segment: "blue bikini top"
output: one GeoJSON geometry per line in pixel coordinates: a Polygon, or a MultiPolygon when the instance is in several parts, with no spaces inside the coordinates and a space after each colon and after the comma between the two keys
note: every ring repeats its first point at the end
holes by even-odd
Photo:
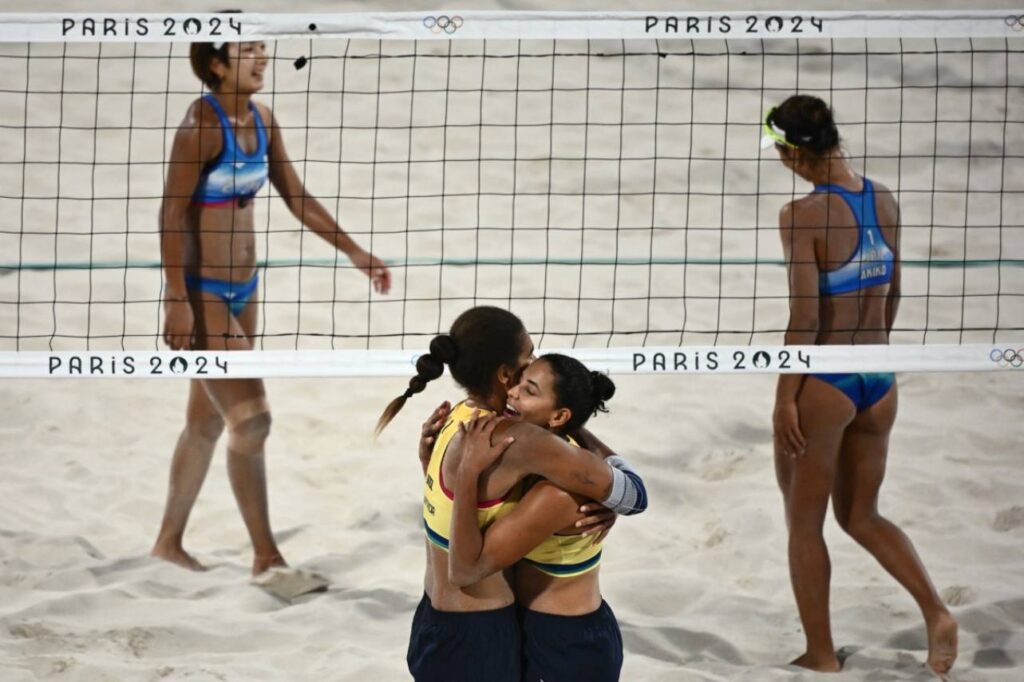
{"type": "Polygon", "coordinates": [[[259,191],[268,178],[268,144],[266,131],[258,110],[250,100],[248,107],[256,120],[257,146],[253,154],[246,154],[238,145],[232,125],[220,104],[213,95],[207,95],[203,98],[217,114],[221,126],[223,143],[220,155],[203,171],[193,196],[193,201],[198,204],[209,205],[221,204],[250,199],[259,191]]]}
{"type": "Polygon", "coordinates": [[[892,278],[894,254],[884,239],[878,224],[874,189],[871,181],[864,177],[862,192],[852,192],[839,186],[830,184],[815,186],[814,192],[828,192],[838,194],[848,205],[858,226],[858,239],[856,247],[847,261],[837,269],[819,273],[819,293],[826,296],[846,293],[890,282],[892,278]]]}

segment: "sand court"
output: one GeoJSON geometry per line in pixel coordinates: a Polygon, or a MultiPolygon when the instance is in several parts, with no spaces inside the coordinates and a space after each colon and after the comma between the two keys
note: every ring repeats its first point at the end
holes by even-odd
{"type": "MultiPolygon", "coordinates": [[[[795,59],[779,43],[748,54],[712,54],[724,44],[665,44],[666,58],[640,44],[596,41],[590,50],[615,57],[551,56],[551,41],[495,42],[442,69],[447,43],[309,41],[275,41],[268,89],[256,98],[272,106],[306,183],[354,236],[391,261],[396,285],[390,298],[369,293],[366,279],[298,223],[268,189],[255,200],[261,271],[259,349],[418,349],[474,302],[506,305],[519,314],[542,347],[780,343],[788,309],[776,224],[779,207],[803,188],[772,159],[758,158],[759,116],[796,81],[795,59]],[[509,91],[518,49],[525,88],[509,91]],[[590,79],[591,98],[570,86],[590,79]],[[761,90],[766,65],[773,89],[761,90]],[[637,90],[622,98],[623,79],[637,90]]],[[[163,509],[171,451],[181,427],[188,388],[184,381],[3,380],[0,393],[0,669],[4,680],[403,680],[410,620],[422,592],[421,472],[415,455],[420,423],[439,402],[461,396],[447,376],[413,399],[375,444],[371,432],[381,409],[404,389],[407,378],[271,379],[266,388],[275,423],[267,448],[271,518],[283,551],[296,568],[330,581],[325,592],[280,599],[249,583],[250,546],[230,491],[222,442],[189,524],[185,546],[211,569],[195,574],[148,557],[163,509]]],[[[0,79],[0,156],[28,162],[0,164],[0,262],[94,264],[90,267],[0,271],[0,308],[0,350],[157,350],[159,342],[161,279],[156,219],[169,142],[180,117],[200,91],[180,45],[103,45],[101,69],[96,45],[2,45],[0,79]]],[[[783,664],[802,651],[803,637],[786,570],[786,527],[772,461],[773,376],[622,376],[608,413],[590,422],[594,431],[633,462],[646,479],[652,506],[643,516],[621,519],[605,544],[602,590],[619,618],[625,643],[624,681],[651,682],[812,680],[815,676],[783,664]]],[[[1016,372],[899,374],[900,401],[881,509],[907,532],[960,625],[959,682],[1012,682],[1024,677],[1024,476],[1021,375],[1016,372]]],[[[889,87],[899,83],[899,43],[895,54],[827,56],[817,46],[800,65],[801,88],[830,92],[854,165],[902,193],[905,260],[1020,259],[1024,250],[1021,128],[998,123],[1024,111],[1020,87],[980,88],[965,98],[961,85],[1014,74],[1022,52],[949,52],[938,61],[926,42],[904,45],[902,100],[903,125],[864,126],[866,99],[873,122],[901,116],[889,87]],[[952,121],[936,130],[932,107],[952,121]]],[[[828,517],[833,630],[845,664],[837,681],[927,680],[925,628],[911,598],[828,517]]],[[[1024,315],[1024,268],[1003,264],[965,268],[907,266],[894,343],[1013,342],[1024,315]]],[[[303,11],[341,11],[322,2],[303,11]]],[[[587,48],[559,42],[560,54],[587,48]]]]}

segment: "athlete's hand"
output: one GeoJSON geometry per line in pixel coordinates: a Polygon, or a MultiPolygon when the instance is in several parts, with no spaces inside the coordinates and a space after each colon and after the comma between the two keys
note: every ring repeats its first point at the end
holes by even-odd
{"type": "Polygon", "coordinates": [[[172,350],[189,350],[194,346],[195,328],[195,319],[191,304],[188,300],[171,299],[164,301],[164,322],[163,339],[172,350]]]}
{"type": "Polygon", "coordinates": [[[583,530],[582,536],[596,535],[595,544],[602,542],[616,522],[618,517],[616,513],[595,502],[590,502],[580,506],[578,511],[586,516],[576,522],[575,526],[583,530]]]}
{"type": "Polygon", "coordinates": [[[350,257],[356,267],[370,278],[372,282],[374,290],[382,294],[387,294],[391,286],[391,275],[390,271],[383,261],[361,249],[350,257]]]}
{"type": "Polygon", "coordinates": [[[491,439],[494,429],[502,418],[495,414],[489,414],[482,417],[474,410],[472,419],[467,422],[460,423],[459,428],[462,435],[462,457],[460,461],[460,470],[465,471],[472,475],[478,476],[498,460],[505,451],[514,441],[514,437],[508,436],[492,446],[491,439]]]}
{"type": "Polygon", "coordinates": [[[421,464],[425,473],[432,454],[433,446],[437,436],[447,419],[451,410],[451,406],[449,402],[445,401],[436,408],[422,425],[418,453],[421,464]]]}
{"type": "Polygon", "coordinates": [[[773,434],[776,447],[783,455],[795,458],[803,454],[806,448],[806,441],[800,428],[798,407],[795,402],[776,403],[773,415],[773,434]]]}

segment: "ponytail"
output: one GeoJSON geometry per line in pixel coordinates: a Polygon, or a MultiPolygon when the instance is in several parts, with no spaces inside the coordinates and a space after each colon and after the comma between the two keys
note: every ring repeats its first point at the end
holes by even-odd
{"type": "Polygon", "coordinates": [[[417,360],[416,365],[417,374],[409,380],[408,387],[403,394],[392,400],[385,409],[379,419],[375,431],[375,435],[379,435],[401,410],[408,399],[424,390],[428,382],[438,378],[443,374],[445,365],[453,365],[457,359],[457,349],[450,335],[438,335],[431,341],[428,353],[420,356],[417,360]]]}
{"type": "Polygon", "coordinates": [[[456,318],[449,333],[437,336],[431,341],[428,353],[419,357],[416,364],[417,374],[411,379],[405,392],[389,404],[379,419],[376,430],[378,436],[412,396],[424,390],[428,382],[441,376],[446,364],[455,381],[472,395],[486,396],[491,390],[498,370],[503,367],[519,370],[520,357],[526,350],[525,344],[529,339],[522,321],[511,312],[492,306],[479,306],[466,310],[456,318]]]}

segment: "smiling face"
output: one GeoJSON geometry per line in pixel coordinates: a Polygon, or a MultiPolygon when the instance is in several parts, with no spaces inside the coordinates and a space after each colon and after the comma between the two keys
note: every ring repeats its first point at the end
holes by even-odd
{"type": "Polygon", "coordinates": [[[261,41],[231,43],[227,44],[228,64],[216,59],[210,64],[211,71],[219,78],[218,92],[225,93],[251,94],[260,91],[264,84],[264,75],[268,62],[265,43],[261,41]]]}
{"type": "Polygon", "coordinates": [[[555,390],[555,376],[550,366],[544,359],[533,362],[525,369],[518,384],[509,391],[506,407],[505,416],[513,420],[522,421],[550,430],[556,430],[567,422],[571,416],[571,412],[567,409],[559,406],[555,390]]]}

